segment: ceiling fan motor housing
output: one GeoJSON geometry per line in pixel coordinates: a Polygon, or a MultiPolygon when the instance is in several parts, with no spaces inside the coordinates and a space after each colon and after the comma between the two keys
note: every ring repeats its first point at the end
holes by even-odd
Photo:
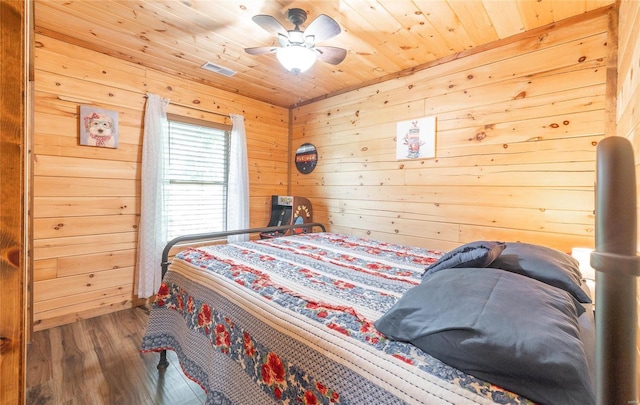
{"type": "Polygon", "coordinates": [[[295,29],[299,31],[299,26],[303,24],[306,20],[307,18],[307,14],[303,9],[297,8],[293,8],[288,10],[288,12],[287,16],[290,22],[295,25],[295,29]]]}

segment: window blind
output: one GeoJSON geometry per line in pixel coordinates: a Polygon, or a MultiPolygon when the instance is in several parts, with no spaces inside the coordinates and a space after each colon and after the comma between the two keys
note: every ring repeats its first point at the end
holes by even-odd
{"type": "Polygon", "coordinates": [[[169,120],[169,140],[168,173],[169,184],[166,195],[166,201],[168,213],[168,234],[169,240],[185,234],[221,231],[226,230],[226,207],[229,152],[229,131],[180,121],[169,120]]]}

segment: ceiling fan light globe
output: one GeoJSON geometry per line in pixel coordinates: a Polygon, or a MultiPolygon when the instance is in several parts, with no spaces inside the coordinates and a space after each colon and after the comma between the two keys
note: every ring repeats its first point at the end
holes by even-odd
{"type": "Polygon", "coordinates": [[[298,45],[292,45],[290,46],[278,49],[276,54],[279,61],[286,69],[296,74],[304,72],[310,68],[315,62],[317,58],[317,54],[314,50],[298,45]]]}

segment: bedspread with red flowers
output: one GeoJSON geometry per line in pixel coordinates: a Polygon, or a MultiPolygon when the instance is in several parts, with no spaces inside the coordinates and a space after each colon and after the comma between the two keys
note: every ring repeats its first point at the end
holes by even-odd
{"type": "Polygon", "coordinates": [[[424,268],[441,256],[439,252],[330,233],[313,233],[265,240],[187,249],[176,256],[160,289],[150,315],[150,323],[142,343],[142,351],[175,350],[185,373],[207,391],[207,403],[285,403],[320,404],[343,403],[510,403],[527,403],[524,399],[444,364],[410,344],[386,339],[373,325],[406,291],[420,282],[424,268]]]}

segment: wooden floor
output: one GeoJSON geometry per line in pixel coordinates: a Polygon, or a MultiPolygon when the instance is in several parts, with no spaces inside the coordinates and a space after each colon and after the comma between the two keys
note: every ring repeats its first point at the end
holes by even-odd
{"type": "Polygon", "coordinates": [[[140,354],[139,349],[148,318],[146,308],[138,307],[34,333],[32,342],[28,348],[27,363],[27,404],[40,405],[84,405],[89,404],[96,405],[197,404],[205,404],[205,393],[199,386],[183,375],[174,352],[168,351],[169,368],[161,374],[156,368],[159,355],[155,353],[140,354]]]}

